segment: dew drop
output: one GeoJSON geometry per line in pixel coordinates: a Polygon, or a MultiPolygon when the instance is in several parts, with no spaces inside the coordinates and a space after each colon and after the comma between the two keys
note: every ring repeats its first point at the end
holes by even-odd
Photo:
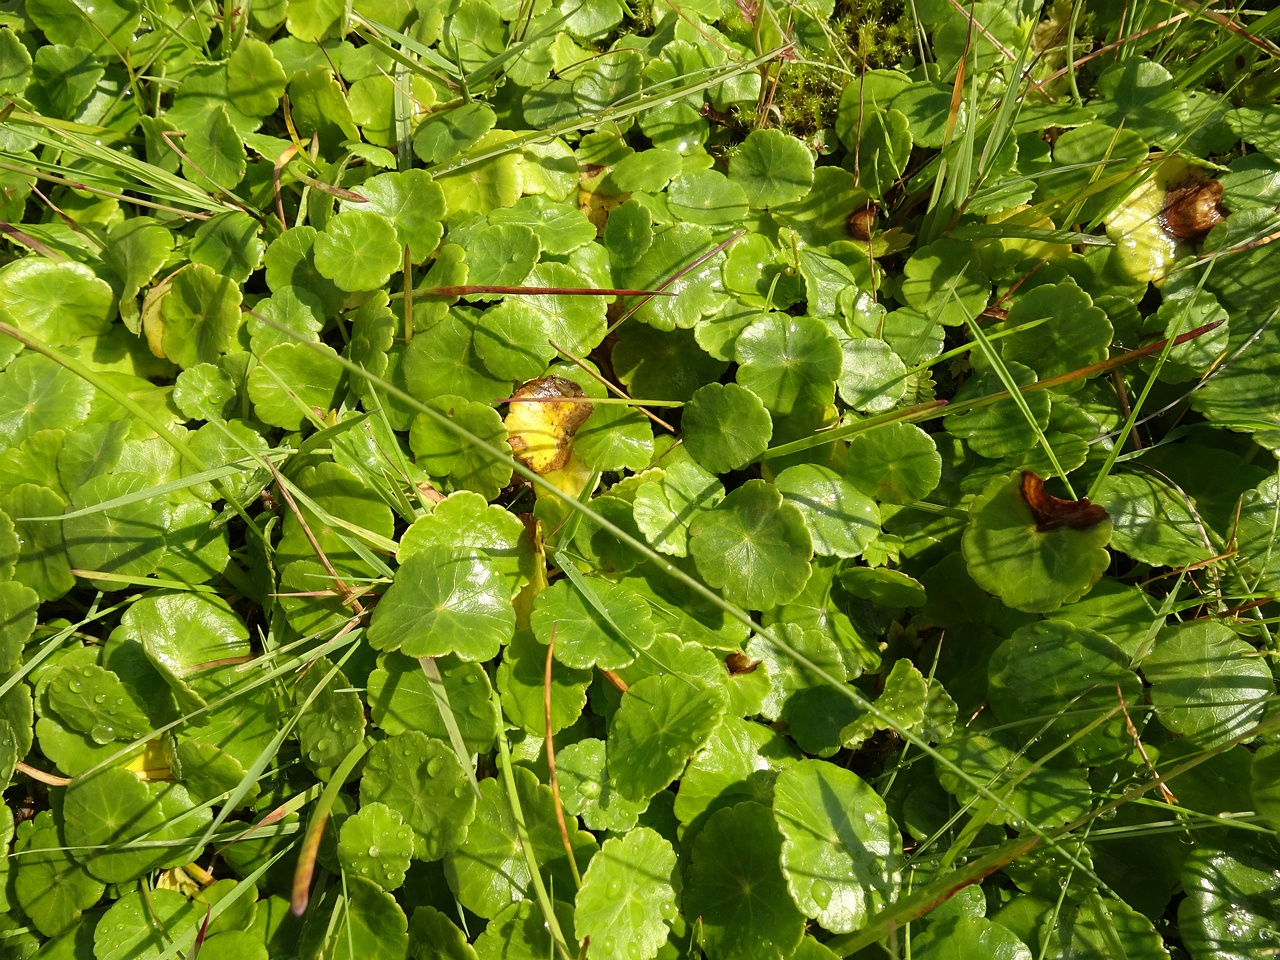
{"type": "Polygon", "coordinates": [[[616,943],[613,937],[605,937],[602,943],[602,949],[606,954],[610,954],[614,952],[616,945],[616,943]]]}
{"type": "Polygon", "coordinates": [[[609,897],[614,898],[618,897],[621,892],[621,884],[616,880],[608,882],[607,889],[607,893],[609,897]]]}
{"type": "Polygon", "coordinates": [[[600,781],[588,780],[582,783],[579,788],[579,793],[585,798],[591,800],[599,797],[602,789],[600,781]]]}
{"type": "Polygon", "coordinates": [[[94,703],[102,704],[106,702],[107,698],[106,694],[102,693],[98,693],[94,698],[94,703]]]}
{"type": "Polygon", "coordinates": [[[426,772],[428,776],[433,778],[439,776],[443,766],[444,762],[442,758],[437,756],[429,760],[426,766],[426,772]]]}
{"type": "Polygon", "coordinates": [[[78,693],[82,688],[82,683],[78,680],[71,680],[68,684],[68,689],[73,693],[78,693]]]}
{"type": "Polygon", "coordinates": [[[820,909],[824,909],[830,904],[832,893],[831,887],[824,881],[818,880],[813,883],[811,890],[811,896],[820,909]]]}
{"type": "Polygon", "coordinates": [[[669,901],[665,901],[660,905],[659,912],[663,919],[669,921],[674,920],[677,914],[677,910],[675,904],[669,901]]]}
{"type": "Polygon", "coordinates": [[[638,943],[633,942],[627,945],[627,956],[632,960],[640,960],[641,953],[638,943]]]}
{"type": "Polygon", "coordinates": [[[369,857],[374,858],[378,857],[380,853],[380,848],[376,845],[371,845],[368,849],[368,853],[369,857]]]}
{"type": "Polygon", "coordinates": [[[466,793],[468,788],[466,784],[457,784],[454,789],[454,796],[461,799],[466,793]]]}

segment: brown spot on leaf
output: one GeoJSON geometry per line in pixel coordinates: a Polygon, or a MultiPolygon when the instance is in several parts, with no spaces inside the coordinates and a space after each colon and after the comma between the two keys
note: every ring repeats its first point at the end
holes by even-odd
{"type": "Polygon", "coordinates": [[[853,239],[863,242],[870,241],[877,211],[877,204],[872,200],[868,200],[864,205],[853,211],[847,219],[847,232],[853,239]]]}
{"type": "Polygon", "coordinates": [[[1220,204],[1223,191],[1222,182],[1194,177],[1168,188],[1160,216],[1160,223],[1169,234],[1177,240],[1187,242],[1196,242],[1203,238],[1212,227],[1226,219],[1220,204]]]}
{"type": "Polygon", "coordinates": [[[1089,530],[1109,519],[1109,514],[1102,506],[1090,503],[1087,497],[1075,501],[1058,498],[1045,492],[1043,481],[1035,472],[1027,470],[1022,472],[1021,495],[1035,518],[1038,532],[1045,532],[1064,526],[1074,530],[1089,530]]]}

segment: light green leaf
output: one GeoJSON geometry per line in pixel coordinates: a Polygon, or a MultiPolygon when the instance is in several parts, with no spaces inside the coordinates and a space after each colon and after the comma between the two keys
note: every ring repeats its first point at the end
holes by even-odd
{"type": "Polygon", "coordinates": [[[642,827],[626,833],[625,837],[607,840],[586,871],[576,901],[574,916],[575,934],[591,940],[586,953],[590,960],[651,960],[666,941],[670,922],[677,916],[675,887],[676,855],[668,841],[649,828],[642,827]]]}
{"type": "Polygon", "coordinates": [[[727,599],[748,609],[764,610],[793,599],[803,588],[811,573],[812,542],[799,507],[784,501],[779,489],[756,478],[735,489],[716,507],[694,518],[689,528],[689,550],[701,575],[709,585],[720,588],[727,599]]]}
{"type": "MultiPolygon", "coordinates": [[[[360,781],[361,810],[384,805],[399,816],[412,832],[411,853],[419,860],[436,860],[456,849],[464,840],[476,811],[476,799],[461,762],[448,744],[418,731],[408,731],[379,742],[370,750],[360,781]]],[[[380,812],[376,816],[392,834],[387,838],[392,850],[399,848],[399,830],[380,812]]],[[[398,860],[385,866],[383,875],[389,882],[396,873],[403,879],[403,867],[398,860]]],[[[364,848],[352,848],[350,856],[375,858],[381,855],[364,848]]],[[[393,889],[400,884],[383,885],[385,889],[393,889]]],[[[344,825],[342,837],[348,836],[344,825]]]]}
{"type": "Polygon", "coordinates": [[[792,899],[799,909],[832,933],[846,933],[862,927],[872,915],[894,901],[898,891],[902,856],[900,831],[889,816],[880,795],[852,772],[825,761],[806,759],[781,770],[774,788],[774,817],[783,836],[781,864],[792,899]]]}
{"type": "Polygon", "coordinates": [[[623,797],[638,802],[649,799],[678,777],[691,756],[704,745],[723,717],[727,706],[727,697],[722,688],[696,684],[681,676],[666,675],[647,677],[630,686],[611,722],[607,744],[609,778],[612,785],[623,797]]]}
{"type": "Polygon", "coordinates": [[[753,802],[744,802],[715,812],[694,840],[685,876],[684,914],[702,918],[702,942],[709,955],[721,960],[787,960],[799,945],[804,934],[804,915],[794,906],[779,864],[783,839],[768,808],[753,802]]]}

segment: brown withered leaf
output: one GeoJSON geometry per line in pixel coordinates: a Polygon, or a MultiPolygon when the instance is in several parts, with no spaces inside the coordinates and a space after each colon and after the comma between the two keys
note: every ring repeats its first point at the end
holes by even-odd
{"type": "Polygon", "coordinates": [[[559,469],[569,460],[574,433],[591,415],[593,407],[589,402],[555,402],[559,398],[580,398],[585,395],[579,385],[562,377],[548,376],[526,382],[514,393],[504,422],[509,434],[508,440],[514,454],[536,473],[543,474],[559,469]]]}
{"type": "Polygon", "coordinates": [[[1022,473],[1021,494],[1035,518],[1038,532],[1045,532],[1064,526],[1074,530],[1088,530],[1109,519],[1109,514],[1101,505],[1093,504],[1086,498],[1074,501],[1059,498],[1045,492],[1042,478],[1032,471],[1027,470],[1022,473]]]}
{"type": "Polygon", "coordinates": [[[1166,193],[1160,217],[1160,223],[1169,234],[1177,240],[1187,242],[1196,242],[1203,238],[1213,226],[1225,220],[1224,212],[1219,204],[1223,193],[1222,182],[1193,177],[1169,188],[1166,193]]]}
{"type": "Polygon", "coordinates": [[[732,675],[747,674],[754,672],[762,661],[751,659],[741,652],[732,652],[725,657],[726,666],[732,675]]]}

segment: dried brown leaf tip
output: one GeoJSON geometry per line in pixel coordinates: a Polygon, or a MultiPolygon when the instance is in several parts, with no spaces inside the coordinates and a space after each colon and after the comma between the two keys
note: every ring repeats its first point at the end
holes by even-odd
{"type": "Polygon", "coordinates": [[[731,675],[746,674],[754,672],[762,661],[751,659],[741,652],[733,652],[725,657],[725,663],[731,675]]]}
{"type": "Polygon", "coordinates": [[[561,377],[547,376],[527,382],[512,394],[509,411],[504,421],[509,434],[508,440],[513,453],[532,470],[541,475],[564,467],[570,455],[573,435],[590,416],[593,408],[591,403],[573,399],[557,402],[561,398],[581,398],[585,395],[578,384],[561,377]]]}
{"type": "Polygon", "coordinates": [[[1225,213],[1219,204],[1224,190],[1220,181],[1193,176],[1169,187],[1166,193],[1160,217],[1160,223],[1169,234],[1177,240],[1185,242],[1198,242],[1217,224],[1225,220],[1225,213]]]}
{"type": "Polygon", "coordinates": [[[1038,532],[1046,532],[1063,526],[1080,531],[1091,529],[1109,519],[1109,515],[1103,507],[1092,503],[1086,497],[1075,501],[1058,498],[1045,492],[1043,481],[1035,472],[1027,470],[1022,472],[1021,495],[1035,518],[1038,532]]]}

